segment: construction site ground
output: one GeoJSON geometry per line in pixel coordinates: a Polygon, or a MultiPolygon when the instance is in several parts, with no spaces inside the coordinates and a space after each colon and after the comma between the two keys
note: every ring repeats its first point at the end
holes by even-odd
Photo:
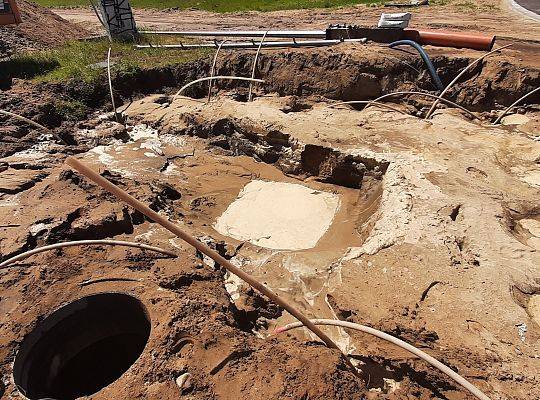
{"type": "MultiPolygon", "coordinates": [[[[67,145],[22,122],[0,116],[0,261],[43,245],[71,240],[112,239],[145,243],[177,252],[177,259],[136,249],[104,246],[73,247],[36,255],[0,271],[0,399],[24,398],[13,380],[13,364],[23,339],[52,311],[86,295],[119,291],[139,298],[148,312],[152,329],[142,356],[119,379],[88,398],[96,399],[474,399],[472,395],[437,370],[406,351],[368,335],[335,327],[322,327],[363,372],[364,380],[352,373],[339,351],[326,348],[304,328],[277,335],[273,330],[295,319],[162,227],[122,203],[63,163],[72,154],[273,289],[311,318],[339,319],[367,325],[401,338],[437,358],[477,386],[492,399],[540,399],[540,96],[532,96],[498,125],[492,125],[499,112],[526,93],[540,86],[540,26],[494,1],[484,1],[485,8],[471,12],[455,5],[414,8],[413,26],[498,34],[497,46],[513,43],[512,47],[487,58],[462,79],[447,97],[472,111],[476,117],[442,104],[431,119],[423,119],[433,100],[413,97],[389,99],[390,108],[331,106],[341,100],[371,100],[383,94],[401,90],[435,91],[421,59],[374,44],[346,44],[320,49],[262,50],[257,75],[266,82],[254,86],[255,98],[250,103],[246,83],[218,82],[209,102],[206,84],[197,85],[176,98],[172,96],[184,83],[209,75],[213,54],[185,64],[113,77],[121,121],[112,114],[107,81],[91,86],[83,82],[43,83],[17,79],[0,94],[0,109],[20,113],[51,128],[67,145]],[[79,119],[60,111],[56,103],[66,98],[83,102],[89,110],[79,119]],[[278,203],[285,192],[290,207],[278,203]],[[189,372],[189,382],[176,379],[189,372]]],[[[200,11],[135,10],[138,25],[154,29],[322,29],[330,23],[375,24],[384,8],[360,7],[219,15],[200,11]]],[[[445,85],[483,52],[425,47],[445,85]]],[[[250,76],[255,51],[221,51],[215,75],[250,76]]],[[[100,31],[94,15],[87,9],[63,9],[54,11],[85,30],[100,31]]]]}

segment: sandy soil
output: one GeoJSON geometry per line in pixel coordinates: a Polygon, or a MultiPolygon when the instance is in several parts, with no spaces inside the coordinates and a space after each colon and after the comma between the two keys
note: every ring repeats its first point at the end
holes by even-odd
{"type": "MultiPolygon", "coordinates": [[[[220,82],[210,103],[204,103],[207,87],[199,86],[173,102],[166,93],[134,98],[134,88],[170,93],[187,80],[207,75],[211,59],[115,79],[114,86],[122,98],[126,127],[100,112],[99,106],[109,101],[105,85],[95,88],[15,82],[10,90],[0,93],[0,104],[51,126],[71,144],[66,146],[19,122],[3,118],[0,158],[0,255],[2,260],[37,246],[69,240],[110,238],[148,243],[178,252],[178,260],[126,248],[86,247],[39,254],[0,272],[0,398],[21,398],[13,380],[12,366],[22,341],[40,321],[60,306],[89,294],[124,291],[140,299],[148,311],[153,329],[141,357],[115,382],[87,399],[388,399],[473,399],[469,394],[439,372],[405,352],[369,336],[333,328],[324,329],[363,371],[364,381],[349,371],[338,351],[328,350],[303,329],[274,337],[274,328],[292,321],[292,317],[257,294],[219,266],[64,166],[64,159],[74,154],[270,287],[311,317],[343,319],[372,326],[408,341],[452,367],[495,400],[540,398],[540,110],[537,96],[498,126],[491,124],[498,111],[540,83],[539,53],[526,51],[538,29],[511,16],[512,28],[502,22],[502,10],[463,16],[457,23],[458,9],[449,7],[423,14],[427,25],[441,23],[474,26],[473,18],[521,41],[520,47],[492,57],[464,78],[448,96],[474,111],[475,120],[455,108],[441,107],[430,121],[421,118],[430,102],[416,99],[391,104],[408,115],[385,109],[328,108],[336,100],[373,98],[383,93],[406,89],[432,90],[429,78],[416,56],[401,56],[375,45],[263,52],[258,72],[268,83],[256,87],[256,101],[246,102],[246,87],[220,82]],[[213,227],[248,185],[261,181],[300,185],[311,193],[329,193],[340,202],[330,225],[315,244],[294,250],[277,250],[227,236],[213,227]],[[67,96],[92,97],[95,113],[79,123],[64,121],[52,104],[67,96]]],[[[443,81],[447,82],[479,52],[429,49],[443,81]]],[[[251,71],[253,52],[223,54],[217,73],[245,75],[251,71]]],[[[282,12],[283,24],[302,14],[307,27],[321,23],[315,16],[331,17],[327,10],[312,12],[282,12]]],[[[286,211],[276,214],[272,222],[274,231],[296,232],[286,211]]],[[[268,14],[251,13],[251,26],[263,27],[268,14]]],[[[360,7],[331,12],[359,14],[360,7]]],[[[192,15],[192,11],[165,13],[176,17],[192,15]]],[[[379,11],[368,9],[362,18],[374,17],[379,11]]],[[[249,226],[256,224],[257,214],[252,213],[249,226]]]]}

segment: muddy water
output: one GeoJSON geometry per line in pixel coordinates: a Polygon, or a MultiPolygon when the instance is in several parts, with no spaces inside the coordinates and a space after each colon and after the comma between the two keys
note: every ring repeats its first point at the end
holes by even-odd
{"type": "MultiPolygon", "coordinates": [[[[177,200],[169,211],[170,216],[192,234],[211,237],[217,241],[224,241],[233,247],[241,247],[231,261],[265,283],[313,317],[334,318],[335,314],[327,300],[327,295],[341,285],[341,260],[348,248],[360,246],[369,233],[381,194],[381,184],[377,181],[366,181],[362,189],[353,189],[331,184],[319,182],[314,178],[303,180],[284,175],[276,166],[258,162],[247,156],[232,157],[219,148],[208,147],[200,140],[187,137],[183,143],[164,143],[152,133],[148,135],[138,134],[133,142],[96,148],[87,157],[100,164],[105,163],[108,169],[132,179],[165,181],[181,194],[181,198],[177,200]],[[234,201],[245,186],[256,180],[300,184],[315,190],[333,194],[339,198],[339,207],[329,228],[313,248],[293,251],[268,249],[222,235],[213,228],[216,221],[234,201]]],[[[145,223],[135,227],[135,236],[156,243],[168,242],[174,246],[182,246],[181,241],[162,229],[152,224],[145,223]]],[[[345,351],[353,351],[348,335],[335,328],[330,328],[329,333],[345,351]]],[[[242,292],[242,283],[228,277],[227,288],[233,298],[242,292]]],[[[289,316],[285,315],[273,324],[290,322],[289,316]]]]}

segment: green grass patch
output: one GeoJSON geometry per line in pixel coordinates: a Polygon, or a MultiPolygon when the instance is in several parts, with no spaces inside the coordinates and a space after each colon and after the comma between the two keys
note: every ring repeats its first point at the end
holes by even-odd
{"type": "MultiPolygon", "coordinates": [[[[254,11],[267,11],[291,9],[326,8],[358,4],[367,4],[380,3],[382,0],[303,0],[299,1],[285,0],[255,0],[251,1],[241,0],[130,0],[131,6],[137,8],[145,8],[164,9],[168,8],[187,9],[191,8],[195,9],[211,11],[222,13],[227,12],[256,10],[254,11]]],[[[88,6],[88,0],[34,0],[39,4],[48,7],[63,7],[88,6]]]]}
{"type": "MultiPolygon", "coordinates": [[[[96,41],[81,41],[71,42],[58,48],[17,55],[7,60],[0,62],[0,75],[16,78],[30,79],[41,82],[58,82],[70,79],[77,79],[86,82],[91,82],[97,79],[101,79],[106,70],[107,53],[110,45],[107,39],[96,41]]],[[[195,60],[210,53],[208,50],[170,50],[160,49],[138,50],[134,48],[132,44],[124,43],[112,43],[111,68],[113,73],[118,72],[128,74],[141,69],[157,67],[184,63],[195,60]]],[[[168,42],[168,38],[159,38],[163,43],[168,42]]],[[[156,43],[155,37],[151,42],[156,43]]]]}

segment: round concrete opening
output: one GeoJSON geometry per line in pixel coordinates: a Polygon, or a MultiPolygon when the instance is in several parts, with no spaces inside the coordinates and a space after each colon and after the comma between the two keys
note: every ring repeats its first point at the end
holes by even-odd
{"type": "Polygon", "coordinates": [[[71,400],[96,393],[119,378],[137,359],[143,351],[149,337],[151,328],[150,320],[144,305],[137,299],[129,295],[117,293],[103,293],[82,298],[59,309],[38,324],[34,330],[26,336],[15,359],[13,375],[15,383],[23,394],[29,399],[34,400],[48,398],[59,400],[71,400]]]}

